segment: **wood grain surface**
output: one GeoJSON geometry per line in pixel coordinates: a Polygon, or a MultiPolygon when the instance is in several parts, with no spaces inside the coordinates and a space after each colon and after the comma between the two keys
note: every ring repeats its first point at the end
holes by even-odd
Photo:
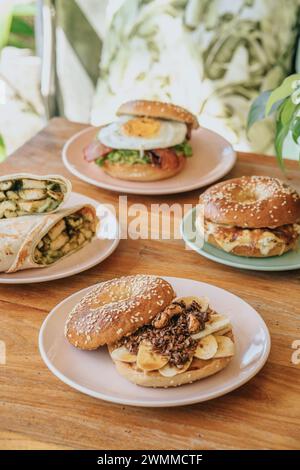
{"type": "MultiPolygon", "coordinates": [[[[300,337],[300,271],[276,273],[245,271],[219,265],[185,249],[181,240],[122,240],[118,248],[109,259],[88,271],[69,278],[52,282],[28,285],[0,285],[0,340],[5,341],[7,350],[7,364],[0,366],[0,449],[6,449],[245,449],[297,449],[300,445],[300,366],[291,362],[292,342],[300,337]],[[70,388],[53,376],[44,364],[38,352],[38,333],[45,316],[58,302],[78,290],[100,281],[117,276],[136,273],[149,273],[190,278],[214,284],[232,292],[251,304],[262,316],[270,329],[272,344],[269,360],[261,372],[247,384],[226,396],[201,404],[179,408],[147,409],[110,404],[84,395],[70,388]]],[[[92,187],[71,176],[63,166],[61,159],[61,149],[66,139],[84,127],[56,117],[47,127],[0,166],[0,174],[24,171],[40,173],[60,173],[72,179],[74,189],[100,201],[118,205],[118,194],[92,187]]],[[[237,164],[228,177],[256,174],[282,176],[273,158],[249,154],[239,154],[237,164]]],[[[174,196],[129,196],[127,201],[147,204],[165,202],[197,203],[199,190],[174,196]]],[[[300,170],[297,162],[288,162],[288,175],[295,185],[300,185],[300,170]]]]}

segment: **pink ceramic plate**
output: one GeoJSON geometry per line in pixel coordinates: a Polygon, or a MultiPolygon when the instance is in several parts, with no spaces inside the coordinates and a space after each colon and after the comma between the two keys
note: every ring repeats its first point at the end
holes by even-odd
{"type": "Polygon", "coordinates": [[[119,241],[119,225],[114,213],[107,207],[103,204],[82,194],[72,192],[68,200],[62,208],[66,208],[85,203],[93,205],[95,207],[101,222],[97,231],[97,236],[88,244],[80,250],[65,258],[59,262],[44,268],[37,268],[29,269],[8,274],[4,273],[0,273],[0,284],[23,284],[44,282],[64,278],[84,271],[98,264],[108,257],[117,248],[119,241]]]}
{"type": "Polygon", "coordinates": [[[186,296],[195,295],[208,297],[213,308],[229,317],[232,324],[236,347],[236,354],[227,367],[217,374],[194,383],[175,388],[161,389],[144,388],[131,383],[117,373],[106,347],[102,347],[95,351],[82,351],[70,345],[64,336],[64,325],[67,317],[72,308],[92,287],[84,289],[68,297],[55,307],[45,320],[41,328],[39,336],[39,347],[42,358],[53,374],[70,386],[81,392],[97,398],[116,403],[128,405],[152,407],[178,406],[201,402],[224,395],[242,385],[252,378],[262,368],[268,357],[270,349],[270,336],[266,325],[258,313],[248,304],[238,297],[224,290],[212,285],[193,280],[173,277],[164,278],[171,283],[178,296],[186,296]]]}
{"type": "Polygon", "coordinates": [[[84,160],[83,155],[83,149],[97,136],[98,128],[90,127],[76,134],[70,139],[66,143],[62,151],[63,161],[69,171],[76,176],[86,182],[102,188],[118,192],[137,194],[154,195],[178,193],[188,191],[209,185],[221,178],[232,169],[236,160],[236,155],[231,145],[221,136],[205,128],[201,128],[194,132],[192,137],[193,157],[187,159],[185,167],[181,173],[175,176],[165,180],[154,182],[131,182],[113,178],[103,172],[101,168],[94,163],[89,163],[84,160]]]}

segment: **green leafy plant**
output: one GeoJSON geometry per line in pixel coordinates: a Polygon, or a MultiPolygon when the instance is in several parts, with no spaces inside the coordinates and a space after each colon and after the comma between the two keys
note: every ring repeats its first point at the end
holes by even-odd
{"type": "Polygon", "coordinates": [[[12,18],[12,8],[8,7],[4,11],[0,10],[0,52],[3,47],[7,45],[8,39],[10,33],[12,18]]]}
{"type": "Polygon", "coordinates": [[[248,116],[247,129],[249,130],[254,123],[258,121],[266,118],[271,115],[275,115],[276,124],[275,129],[275,139],[274,143],[277,159],[280,166],[284,171],[283,150],[283,145],[286,138],[290,135],[293,140],[299,147],[299,162],[300,160],[300,143],[299,139],[300,135],[300,74],[293,74],[285,79],[280,86],[273,90],[265,91],[254,100],[251,106],[248,116]]]}
{"type": "Polygon", "coordinates": [[[34,18],[36,11],[35,1],[29,4],[22,4],[10,5],[7,3],[0,5],[0,50],[4,47],[9,45],[21,48],[27,48],[34,49],[34,18]]]}
{"type": "Polygon", "coordinates": [[[34,38],[34,18],[36,11],[35,3],[34,2],[30,4],[16,4],[12,11],[12,15],[11,26],[7,42],[7,44],[15,47],[24,48],[29,48],[33,51],[35,47],[34,38]]]}

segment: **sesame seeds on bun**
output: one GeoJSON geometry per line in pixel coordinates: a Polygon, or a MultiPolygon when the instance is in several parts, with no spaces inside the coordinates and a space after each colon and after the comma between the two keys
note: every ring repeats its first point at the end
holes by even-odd
{"type": "Polygon", "coordinates": [[[112,177],[124,180],[146,182],[157,181],[172,177],[181,172],[186,165],[187,157],[193,156],[193,149],[191,144],[192,130],[199,127],[197,118],[186,109],[172,104],[155,101],[136,100],[127,102],[120,106],[117,112],[120,118],[114,122],[100,128],[97,138],[97,142],[91,142],[84,150],[84,158],[90,162],[94,161],[106,173],[112,177]]]}
{"type": "Polygon", "coordinates": [[[215,223],[247,228],[278,227],[284,225],[297,223],[300,219],[300,197],[296,190],[284,182],[276,178],[264,176],[243,176],[243,177],[228,180],[217,184],[211,187],[202,194],[199,203],[203,205],[205,218],[215,223]]]}
{"type": "Polygon", "coordinates": [[[124,103],[120,106],[117,112],[117,115],[129,115],[149,117],[156,118],[160,118],[169,120],[173,120],[185,123],[186,125],[192,129],[197,129],[199,125],[197,117],[184,108],[173,104],[156,101],[144,100],[135,100],[124,103]]]}
{"type": "Polygon", "coordinates": [[[69,342],[76,347],[86,350],[96,349],[102,345],[115,343],[124,336],[132,333],[142,326],[148,323],[173,300],[175,295],[173,289],[169,283],[161,278],[149,275],[133,275],[122,277],[99,283],[80,300],[75,306],[70,313],[65,326],[65,335],[69,342]]]}
{"type": "Polygon", "coordinates": [[[194,382],[216,373],[225,368],[235,355],[234,337],[229,319],[211,308],[206,297],[189,296],[175,298],[175,293],[171,285],[165,280],[159,277],[148,275],[131,275],[100,283],[92,288],[71,311],[65,325],[65,336],[72,345],[83,350],[92,350],[106,344],[111,358],[120,374],[135,384],[147,387],[173,387],[194,382]]]}

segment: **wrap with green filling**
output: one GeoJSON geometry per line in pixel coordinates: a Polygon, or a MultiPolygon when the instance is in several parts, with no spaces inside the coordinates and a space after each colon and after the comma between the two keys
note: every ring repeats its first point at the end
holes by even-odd
{"type": "Polygon", "coordinates": [[[48,266],[58,262],[73,253],[77,251],[93,239],[95,235],[98,220],[96,216],[96,212],[93,206],[86,204],[82,204],[71,208],[67,208],[56,213],[43,215],[35,215],[5,219],[0,222],[0,272],[12,273],[21,270],[32,268],[39,268],[48,266]]]}
{"type": "Polygon", "coordinates": [[[62,176],[58,175],[45,175],[41,176],[27,173],[16,174],[0,176],[0,219],[12,218],[26,215],[50,213],[54,212],[60,208],[66,201],[71,193],[72,187],[71,182],[62,176]]]}

